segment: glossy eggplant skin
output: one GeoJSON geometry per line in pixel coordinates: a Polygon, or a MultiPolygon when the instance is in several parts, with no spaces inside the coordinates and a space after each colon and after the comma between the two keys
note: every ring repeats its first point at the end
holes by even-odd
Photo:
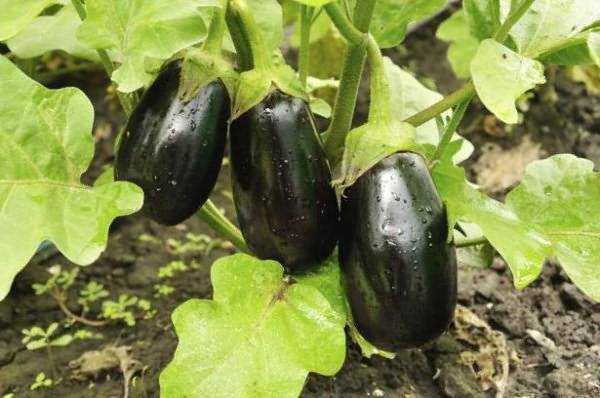
{"type": "Polygon", "coordinates": [[[145,202],[142,211],[148,217],[164,225],[175,225],[189,218],[205,203],[214,187],[222,164],[227,134],[227,125],[230,113],[230,100],[225,86],[218,80],[207,85],[191,100],[184,102],[178,95],[181,67],[179,61],[169,64],[147,91],[131,116],[118,149],[115,164],[115,178],[132,182],[140,186],[145,192],[145,202]]]}
{"type": "Polygon", "coordinates": [[[288,272],[300,271],[328,257],[336,245],[338,239],[339,213],[335,192],[331,185],[331,173],[308,107],[303,100],[275,91],[264,100],[232,123],[231,130],[231,154],[233,194],[241,231],[251,250],[260,258],[277,260],[285,266],[288,272]]]}
{"type": "Polygon", "coordinates": [[[356,326],[363,336],[377,347],[389,351],[419,346],[437,337],[447,329],[453,317],[457,296],[457,267],[454,247],[448,243],[448,222],[445,208],[437,192],[426,164],[421,156],[413,153],[405,152],[394,154],[383,160],[358,179],[354,185],[345,190],[341,208],[342,234],[340,238],[339,255],[347,293],[356,326]]]}

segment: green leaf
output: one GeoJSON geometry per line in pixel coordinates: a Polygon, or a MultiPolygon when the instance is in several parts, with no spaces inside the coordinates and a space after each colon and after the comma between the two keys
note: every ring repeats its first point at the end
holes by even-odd
{"type": "Polygon", "coordinates": [[[218,0],[174,0],[170,1],[154,0],[139,1],[129,0],[87,0],[86,5],[88,16],[78,31],[78,38],[94,48],[110,50],[116,60],[120,65],[114,72],[112,78],[119,86],[121,92],[132,92],[146,85],[153,76],[145,71],[145,61],[149,58],[166,60],[179,51],[202,41],[206,35],[206,28],[199,7],[221,6],[218,0]]]}
{"type": "Polygon", "coordinates": [[[110,224],[115,217],[133,213],[140,208],[143,200],[142,191],[131,183],[119,182],[92,188],[81,184],[80,177],[92,160],[94,145],[91,132],[93,120],[93,108],[86,96],[79,89],[72,88],[49,90],[31,80],[4,57],[0,57],[0,234],[0,252],[4,253],[0,268],[0,299],[6,296],[13,278],[27,263],[43,240],[50,240],[71,261],[84,265],[93,262],[105,248],[110,224]]]}
{"type": "Polygon", "coordinates": [[[332,109],[331,105],[324,100],[320,98],[311,96],[310,99],[309,104],[311,111],[315,114],[327,119],[331,117],[332,109]]]}
{"type": "Polygon", "coordinates": [[[237,118],[252,108],[268,95],[272,85],[272,81],[268,71],[260,69],[253,69],[253,70],[242,72],[239,77],[234,97],[233,105],[232,120],[237,118]]]}
{"type": "Polygon", "coordinates": [[[180,95],[184,98],[192,99],[204,86],[220,78],[227,88],[231,99],[234,95],[238,76],[229,60],[214,54],[210,54],[201,49],[193,49],[188,51],[184,59],[182,69],[180,89],[180,95]]]}
{"type": "MultiPolygon", "coordinates": [[[[381,48],[386,48],[395,47],[403,41],[409,24],[433,15],[442,7],[446,4],[446,0],[378,0],[376,4],[370,30],[381,48]]],[[[352,10],[358,0],[348,0],[349,4],[352,10]]]]}
{"type": "Polygon", "coordinates": [[[383,159],[399,151],[418,151],[418,147],[415,141],[415,129],[411,124],[394,121],[388,122],[382,121],[373,121],[351,130],[347,137],[341,167],[335,171],[335,179],[331,182],[341,191],[350,186],[362,175],[383,159]]]}
{"type": "Polygon", "coordinates": [[[524,56],[535,59],[550,48],[559,46],[565,41],[577,35],[587,27],[600,19],[600,9],[597,0],[536,0],[529,9],[511,30],[510,34],[517,46],[519,53],[524,56]]]}
{"type": "MultiPolygon", "coordinates": [[[[487,243],[466,247],[458,247],[456,250],[458,263],[462,266],[474,268],[487,268],[492,265],[495,255],[495,249],[488,243],[487,243]]],[[[454,232],[454,240],[457,244],[461,240],[477,239],[483,236],[483,232],[479,226],[475,224],[466,222],[459,222],[460,232],[455,229],[454,232]]]]}
{"type": "Polygon", "coordinates": [[[549,49],[539,56],[539,60],[545,64],[566,65],[584,65],[597,63],[598,57],[597,39],[600,35],[594,32],[585,32],[562,42],[558,47],[549,49]]]}
{"type": "Polygon", "coordinates": [[[76,36],[76,31],[82,23],[74,7],[69,3],[53,15],[36,17],[23,31],[7,41],[7,45],[16,56],[23,59],[36,57],[55,50],[62,50],[72,55],[94,61],[99,59],[97,52],[92,48],[79,41],[76,36]]]}
{"type": "Polygon", "coordinates": [[[236,397],[295,397],[299,396],[309,371],[327,375],[334,375],[343,364],[346,346],[343,320],[317,288],[301,283],[291,283],[283,277],[283,267],[275,261],[262,261],[244,254],[238,254],[216,260],[211,272],[214,291],[214,300],[190,300],[174,311],[173,319],[179,339],[179,343],[174,359],[160,376],[161,398],[236,397]]]}
{"type": "Polygon", "coordinates": [[[21,31],[45,9],[56,2],[55,0],[0,0],[0,24],[0,41],[6,40],[12,37],[21,31]]]}
{"type": "Polygon", "coordinates": [[[281,6],[277,0],[242,0],[247,2],[253,16],[261,32],[261,34],[264,40],[263,43],[269,51],[277,49],[283,40],[283,19],[281,6]]]}
{"type": "Polygon", "coordinates": [[[600,32],[593,32],[590,33],[586,42],[590,55],[592,59],[595,64],[600,66],[600,32]]]}
{"type": "Polygon", "coordinates": [[[484,105],[501,120],[507,123],[513,124],[518,122],[518,113],[515,103],[520,96],[537,85],[545,83],[544,70],[543,66],[540,62],[521,56],[499,43],[491,39],[485,39],[480,45],[476,55],[471,64],[471,73],[475,87],[480,98],[484,105]]]}
{"type": "Polygon", "coordinates": [[[301,284],[317,288],[328,300],[332,307],[339,316],[340,322],[345,323],[347,314],[346,295],[342,286],[341,271],[337,257],[337,253],[329,259],[325,261],[318,267],[302,275],[295,276],[294,280],[301,284]]]}
{"type": "Polygon", "coordinates": [[[490,198],[478,191],[466,181],[464,169],[453,164],[447,153],[447,158],[435,165],[432,174],[437,188],[448,208],[449,224],[452,228],[458,220],[472,222],[479,226],[489,241],[504,258],[512,271],[515,285],[520,288],[525,287],[536,279],[541,271],[542,265],[549,251],[548,242],[512,211],[503,204],[490,198]]]}
{"type": "MultiPolygon", "coordinates": [[[[373,345],[361,335],[351,318],[348,322],[348,326],[349,334],[353,341],[360,347],[362,355],[367,358],[371,358],[372,356],[377,355],[387,359],[394,359],[396,355],[395,353],[385,351],[379,349],[373,345]]],[[[350,316],[351,315],[349,310],[348,312],[350,316]]]]}
{"type": "Polygon", "coordinates": [[[300,81],[296,72],[293,68],[285,63],[280,63],[272,67],[272,79],[274,83],[280,90],[289,95],[303,99],[308,102],[309,98],[303,86],[300,81]]]}
{"type": "Polygon", "coordinates": [[[470,77],[470,64],[476,53],[479,45],[479,40],[471,34],[465,18],[464,11],[459,10],[441,24],[436,32],[436,36],[442,40],[450,43],[447,56],[454,73],[458,77],[462,79],[466,79],[470,77]]]}
{"type": "Polygon", "coordinates": [[[552,247],[551,256],[557,258],[573,282],[592,298],[600,302],[600,173],[595,173],[593,162],[567,154],[554,156],[548,159],[531,163],[523,182],[507,196],[507,206],[536,230],[552,247]]]}

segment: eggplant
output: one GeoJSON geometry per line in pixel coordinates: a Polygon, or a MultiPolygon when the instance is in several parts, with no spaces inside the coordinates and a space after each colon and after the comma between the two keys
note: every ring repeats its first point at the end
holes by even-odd
{"type": "Polygon", "coordinates": [[[279,91],[273,91],[269,96],[232,123],[230,133],[233,195],[241,231],[251,250],[260,258],[277,260],[285,266],[288,272],[298,272],[327,258],[332,252],[338,240],[339,212],[335,192],[331,184],[331,172],[315,126],[313,117],[306,103],[301,99],[289,96],[279,91]]]}
{"type": "Polygon", "coordinates": [[[419,346],[436,338],[446,330],[452,320],[457,300],[457,267],[454,246],[449,243],[447,213],[435,187],[424,159],[416,153],[403,152],[391,155],[378,163],[344,191],[341,208],[342,231],[339,248],[339,257],[347,294],[355,324],[359,332],[376,347],[389,351],[419,346]]]}
{"type": "Polygon", "coordinates": [[[164,225],[175,225],[192,216],[206,201],[215,185],[221,167],[226,143],[228,122],[230,115],[230,101],[226,88],[219,79],[202,88],[191,100],[185,101],[178,95],[182,63],[177,61],[168,65],[147,91],[129,119],[116,155],[115,168],[115,178],[132,182],[141,187],[146,195],[142,214],[164,225]]]}

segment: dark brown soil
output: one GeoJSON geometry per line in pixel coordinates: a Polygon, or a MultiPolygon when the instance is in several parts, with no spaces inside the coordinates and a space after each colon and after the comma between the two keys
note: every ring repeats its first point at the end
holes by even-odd
{"type": "MultiPolygon", "coordinates": [[[[64,321],[65,317],[52,298],[34,295],[31,284],[47,280],[47,267],[58,263],[69,269],[69,263],[61,256],[33,262],[18,277],[8,298],[0,304],[0,397],[12,391],[16,397],[106,398],[123,396],[123,375],[116,369],[100,372],[93,377],[76,379],[68,364],[85,353],[112,345],[131,347],[131,357],[141,362],[142,366],[131,386],[131,397],[159,397],[158,376],[172,357],[177,341],[170,319],[172,310],[189,298],[207,298],[211,297],[210,266],[216,258],[232,253],[231,249],[216,248],[208,255],[192,251],[179,256],[168,249],[167,239],[186,241],[186,233],[215,235],[196,218],[176,228],[164,228],[138,217],[119,220],[111,235],[108,251],[92,266],[81,269],[68,304],[77,310],[76,293],[90,280],[108,286],[114,299],[124,293],[150,300],[157,312],[153,319],[141,320],[132,328],[118,322],[95,330],[104,337],[97,340],[77,341],[66,347],[55,347],[52,351],[62,382],[50,388],[31,391],[29,387],[38,373],[53,374],[45,350],[28,351],[21,342],[21,329],[64,321]],[[176,291],[168,297],[154,298],[154,285],[159,283],[158,269],[171,261],[180,259],[198,266],[169,280],[176,291]],[[141,236],[153,236],[157,242],[151,242],[141,236]]],[[[540,280],[524,291],[513,288],[510,272],[500,258],[490,269],[460,268],[459,301],[506,339],[505,353],[511,360],[504,397],[600,398],[600,305],[587,300],[556,265],[547,265],[540,280]]],[[[493,379],[499,372],[500,356],[490,355],[470,366],[465,353],[486,350],[485,339],[483,329],[474,326],[465,330],[454,328],[436,342],[420,350],[404,350],[393,360],[361,358],[358,348],[350,343],[346,364],[335,378],[309,376],[303,397],[457,397],[493,397],[497,392],[484,373],[489,370],[493,379]]],[[[525,124],[509,133],[499,124],[500,133],[493,136],[485,132],[485,111],[475,103],[467,118],[465,133],[480,149],[485,143],[496,143],[506,150],[516,147],[527,134],[549,154],[569,152],[588,157],[600,165],[600,99],[589,97],[581,86],[570,82],[559,71],[557,81],[558,102],[543,101],[540,94],[532,99],[525,124]]],[[[446,62],[432,57],[443,52],[445,46],[432,40],[433,27],[428,27],[412,35],[405,46],[410,57],[395,55],[397,61],[410,65],[419,73],[434,77],[442,91],[447,92],[459,84],[452,79],[446,62]]],[[[227,173],[226,169],[212,199],[232,217],[233,207],[228,195],[227,173]]],[[[113,125],[121,120],[105,120],[111,113],[97,100],[101,108],[98,124],[113,125]]],[[[111,139],[100,139],[99,147],[110,148],[111,139]]],[[[478,149],[471,164],[477,161],[483,152],[478,149]]]]}

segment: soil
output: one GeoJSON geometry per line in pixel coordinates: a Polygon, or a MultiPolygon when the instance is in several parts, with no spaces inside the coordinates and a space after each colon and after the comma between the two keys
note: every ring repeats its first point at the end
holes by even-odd
{"type": "MultiPolygon", "coordinates": [[[[575,287],[557,265],[547,264],[540,279],[527,289],[519,291],[513,287],[510,272],[499,257],[490,269],[459,267],[459,302],[462,306],[452,329],[435,342],[421,349],[403,351],[392,360],[376,357],[363,359],[357,347],[350,342],[346,363],[338,375],[332,378],[310,375],[302,397],[443,397],[462,398],[494,397],[499,390],[507,397],[533,398],[542,397],[571,398],[600,397],[600,304],[591,302],[575,287]]],[[[52,354],[62,382],[49,388],[29,390],[39,371],[52,377],[52,367],[45,350],[29,351],[22,345],[22,329],[64,321],[65,317],[54,300],[45,295],[35,296],[31,286],[49,278],[48,267],[58,263],[66,270],[73,266],[62,256],[34,260],[18,277],[8,298],[0,304],[0,396],[12,392],[17,397],[107,398],[123,396],[124,379],[117,362],[86,373],[68,366],[84,354],[110,347],[128,347],[125,357],[139,361],[130,388],[130,397],[159,397],[158,377],[173,355],[177,342],[169,314],[188,298],[211,298],[210,266],[215,259],[234,252],[230,246],[220,245],[208,254],[194,249],[179,254],[174,243],[190,243],[189,234],[215,236],[202,222],[194,218],[175,228],[165,228],[136,216],[118,220],[112,231],[108,249],[94,265],[81,268],[68,300],[70,308],[80,310],[75,298],[86,283],[95,281],[109,287],[112,298],[127,294],[150,300],[156,313],[152,319],[139,319],[132,328],[119,321],[100,328],[85,328],[101,334],[102,338],[76,341],[65,347],[53,347],[52,354]],[[158,278],[159,268],[176,259],[196,266],[165,281],[158,278]],[[167,283],[175,288],[170,297],[154,297],[154,284],[167,283]]],[[[467,165],[472,179],[489,188],[492,194],[502,197],[524,172],[511,158],[531,157],[531,151],[523,149],[524,139],[536,148],[534,158],[567,152],[590,158],[600,167],[600,98],[588,96],[583,86],[570,82],[559,69],[556,76],[556,101],[549,100],[548,90],[542,89],[530,100],[524,124],[510,131],[475,103],[471,108],[462,132],[479,148],[467,165]],[[496,183],[493,166],[498,156],[516,166],[511,170],[516,178],[496,183]]],[[[440,90],[446,93],[459,86],[446,62],[434,57],[445,52],[445,45],[434,40],[435,21],[410,36],[405,45],[406,51],[390,54],[401,64],[410,66],[418,75],[433,77],[440,90]]],[[[93,174],[109,159],[115,127],[121,125],[123,117],[114,113],[103,100],[103,92],[88,91],[98,106],[96,136],[99,149],[93,174]]],[[[235,214],[228,191],[228,170],[226,166],[212,199],[231,216],[235,214]]],[[[87,88],[90,82],[79,82],[87,88]]]]}

